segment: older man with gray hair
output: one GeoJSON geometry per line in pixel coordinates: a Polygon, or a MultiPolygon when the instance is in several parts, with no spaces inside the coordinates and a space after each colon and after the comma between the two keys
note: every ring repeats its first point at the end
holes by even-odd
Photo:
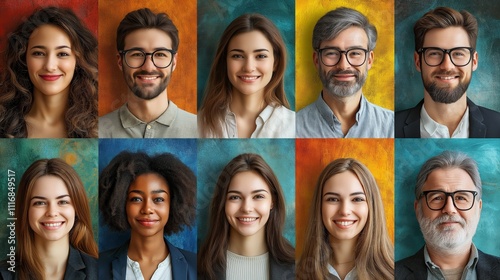
{"type": "Polygon", "coordinates": [[[362,13],[349,8],[342,7],[326,13],[317,23],[313,32],[313,60],[323,85],[322,92],[316,101],[298,112],[296,122],[297,138],[387,138],[394,137],[394,112],[368,102],[362,93],[362,88],[366,80],[368,71],[372,66],[374,55],[373,51],[376,45],[377,33],[376,29],[362,13]]]}
{"type": "Polygon", "coordinates": [[[414,255],[396,262],[396,279],[420,279],[427,280],[447,279],[465,280],[500,279],[500,258],[486,254],[477,249],[472,240],[479,222],[482,206],[482,185],[476,162],[465,154],[460,152],[445,151],[424,163],[417,177],[414,206],[416,214],[426,245],[414,255]]]}

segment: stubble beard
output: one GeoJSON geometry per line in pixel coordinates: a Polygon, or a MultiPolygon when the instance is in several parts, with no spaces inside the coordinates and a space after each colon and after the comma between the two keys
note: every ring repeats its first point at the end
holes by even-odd
{"type": "MultiPolygon", "coordinates": [[[[160,72],[154,72],[139,71],[134,73],[132,79],[131,79],[126,76],[128,86],[132,93],[137,97],[144,100],[151,100],[159,96],[163,92],[164,92],[168,85],[171,77],[171,74],[167,76],[160,72]],[[143,86],[139,86],[135,81],[137,75],[157,75],[161,80],[159,86],[150,85],[145,87],[143,86]]],[[[124,71],[124,76],[126,75],[124,71]]]]}
{"type": "Polygon", "coordinates": [[[344,70],[330,70],[328,73],[321,69],[319,69],[320,76],[323,86],[333,97],[338,98],[344,98],[352,96],[358,92],[363,86],[367,78],[367,72],[361,73],[356,71],[344,70]],[[355,76],[355,80],[350,82],[342,81],[337,81],[333,76],[337,74],[351,74],[355,76]]]}

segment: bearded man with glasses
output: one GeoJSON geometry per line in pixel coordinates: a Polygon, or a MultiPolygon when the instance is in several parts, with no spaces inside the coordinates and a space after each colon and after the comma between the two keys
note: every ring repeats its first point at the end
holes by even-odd
{"type": "Polygon", "coordinates": [[[168,98],[167,87],[177,64],[177,52],[179,44],[178,30],[170,18],[164,13],[155,14],[147,8],[129,12],[120,23],[117,32],[118,65],[128,86],[127,103],[116,110],[99,118],[99,138],[197,138],[197,125],[196,116],[177,107],[175,103],[168,98]]]}
{"type": "Polygon", "coordinates": [[[474,104],[467,96],[466,92],[470,83],[473,71],[478,68],[478,55],[475,49],[478,32],[478,24],[473,15],[466,11],[459,11],[446,7],[439,7],[427,13],[414,24],[415,44],[414,60],[416,68],[421,74],[424,87],[424,98],[416,107],[396,112],[396,137],[403,138],[471,138],[500,137],[500,113],[474,104]]]}
{"type": "Polygon", "coordinates": [[[363,95],[362,88],[367,78],[368,71],[372,66],[374,59],[374,50],[377,38],[377,30],[364,15],[355,10],[342,7],[329,12],[319,19],[314,28],[313,35],[313,60],[323,85],[323,89],[317,100],[299,111],[296,116],[296,135],[300,138],[389,138],[394,137],[394,112],[370,103],[363,95]]]}
{"type": "Polygon", "coordinates": [[[430,159],[424,163],[417,177],[414,206],[416,214],[426,245],[414,255],[396,262],[395,279],[414,279],[431,280],[444,279],[463,280],[500,279],[500,258],[486,254],[477,249],[472,242],[480,217],[482,206],[482,185],[476,162],[465,154],[460,152],[445,151],[441,154],[430,159]]]}

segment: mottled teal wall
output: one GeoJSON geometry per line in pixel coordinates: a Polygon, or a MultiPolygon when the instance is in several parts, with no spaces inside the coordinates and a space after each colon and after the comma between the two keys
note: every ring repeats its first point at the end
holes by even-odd
{"type": "Polygon", "coordinates": [[[460,0],[454,1],[438,0],[397,0],[395,8],[396,16],[396,53],[395,66],[396,76],[395,99],[395,107],[397,111],[415,106],[423,98],[424,90],[420,74],[415,68],[413,59],[414,43],[413,26],[417,20],[427,12],[440,6],[447,6],[457,10],[466,10],[476,17],[479,27],[479,31],[477,43],[478,61],[478,68],[473,74],[467,95],[477,104],[500,112],[500,98],[498,94],[500,87],[500,10],[498,1],[480,1],[460,0]]]}
{"type": "MultiPolygon", "coordinates": [[[[98,201],[98,161],[97,139],[72,140],[48,139],[0,139],[0,229],[0,259],[6,259],[7,249],[10,245],[6,242],[9,232],[6,226],[8,214],[7,207],[7,178],[9,169],[15,171],[15,176],[16,190],[19,185],[20,179],[27,168],[36,160],[46,158],[60,158],[74,168],[80,177],[83,183],[88,195],[91,213],[94,236],[97,242],[98,222],[98,213],[97,209],[98,201]]],[[[19,217],[16,223],[27,222],[27,218],[19,217]]]]}
{"type": "MultiPolygon", "coordinates": [[[[137,152],[144,152],[149,155],[153,155],[163,153],[169,153],[173,154],[181,161],[185,164],[197,175],[196,139],[99,139],[99,175],[104,167],[106,167],[112,159],[122,151],[137,152]]],[[[100,223],[99,240],[99,249],[102,251],[118,247],[127,241],[130,237],[130,231],[120,232],[111,231],[104,223],[100,223]]],[[[167,237],[172,244],[180,248],[193,252],[197,252],[196,243],[196,224],[191,228],[185,228],[181,231],[167,237]]],[[[175,209],[170,210],[175,212],[175,209]]]]}
{"type": "Polygon", "coordinates": [[[395,139],[395,146],[396,153],[395,162],[395,218],[396,222],[395,259],[398,260],[414,254],[423,246],[424,242],[414,211],[414,202],[415,198],[414,191],[417,174],[426,160],[446,150],[452,150],[464,152],[477,162],[481,178],[483,190],[482,199],[482,211],[480,221],[473,242],[482,251],[493,255],[500,256],[500,232],[498,228],[500,209],[500,139],[477,140],[473,139],[464,140],[444,139],[395,139]]]}
{"type": "Polygon", "coordinates": [[[206,84],[219,40],[223,32],[230,22],[242,14],[251,13],[259,13],[269,18],[278,28],[282,36],[287,47],[288,57],[284,81],[286,94],[292,110],[295,109],[295,24],[295,2],[292,0],[283,0],[269,1],[259,0],[253,1],[235,0],[210,0],[206,1],[198,0],[198,108],[201,106],[206,84]]]}
{"type": "Polygon", "coordinates": [[[209,207],[215,185],[218,178],[222,170],[228,162],[238,155],[244,153],[255,153],[261,155],[272,169],[278,178],[283,190],[286,202],[286,220],[284,232],[284,236],[295,246],[295,140],[243,139],[239,140],[233,139],[216,140],[204,139],[198,139],[198,187],[197,202],[198,240],[198,245],[201,246],[202,242],[205,238],[208,230],[209,211],[209,207]]]}

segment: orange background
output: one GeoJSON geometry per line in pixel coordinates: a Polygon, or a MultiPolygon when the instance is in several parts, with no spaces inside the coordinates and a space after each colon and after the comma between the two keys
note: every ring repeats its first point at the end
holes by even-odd
{"type": "Polygon", "coordinates": [[[371,172],[375,178],[381,193],[386,215],[387,229],[391,240],[394,240],[394,139],[365,139],[361,140],[355,139],[296,139],[296,257],[300,256],[303,250],[303,244],[304,240],[310,213],[310,207],[315,186],[321,172],[325,166],[335,159],[348,157],[357,159],[363,163],[371,172]]]}
{"type": "Polygon", "coordinates": [[[363,88],[363,93],[369,101],[382,107],[392,110],[394,109],[394,1],[378,0],[371,1],[361,0],[318,0],[314,1],[306,0],[296,0],[296,96],[296,111],[300,110],[317,99],[322,88],[321,82],[313,62],[312,33],[316,23],[326,12],[342,6],[352,8],[364,14],[377,29],[378,35],[377,43],[374,52],[374,62],[372,67],[368,72],[367,80],[363,88]]]}
{"type": "Polygon", "coordinates": [[[120,22],[128,12],[142,8],[150,8],[154,13],[165,12],[172,19],[179,32],[179,38],[178,63],[167,88],[168,98],[182,109],[192,113],[196,113],[197,75],[197,2],[193,0],[134,1],[113,0],[99,0],[99,30],[98,34],[99,46],[99,116],[103,115],[117,109],[127,101],[127,94],[128,88],[117,64],[116,31],[120,22]]]}

